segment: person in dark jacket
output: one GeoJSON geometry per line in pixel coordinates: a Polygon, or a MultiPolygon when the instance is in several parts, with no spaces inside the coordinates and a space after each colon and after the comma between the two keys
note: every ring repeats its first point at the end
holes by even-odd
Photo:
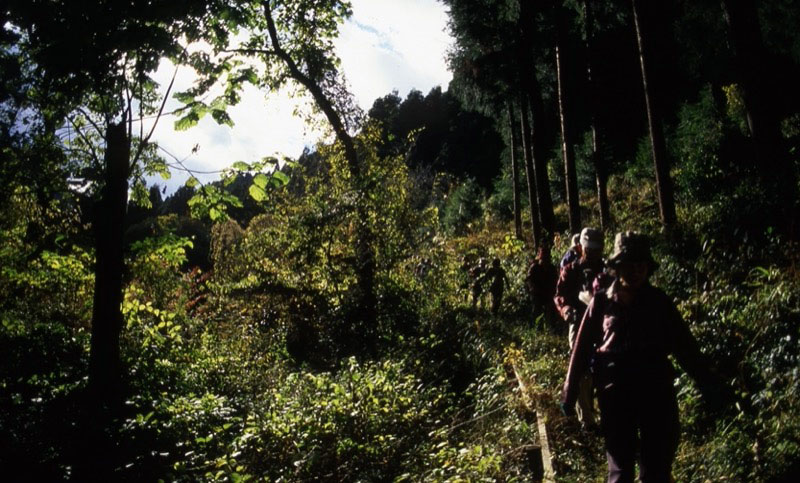
{"type": "Polygon", "coordinates": [[[470,269],[469,274],[471,279],[472,305],[473,310],[477,308],[479,300],[481,303],[481,308],[483,308],[483,300],[484,288],[483,286],[484,276],[487,272],[486,261],[482,256],[479,260],[477,265],[470,269]]]}
{"type": "Polygon", "coordinates": [[[558,279],[558,272],[556,268],[552,263],[549,255],[542,246],[538,251],[536,259],[530,264],[526,273],[526,286],[532,302],[534,321],[541,315],[544,316],[545,322],[549,325],[554,324],[557,319],[556,311],[553,299],[555,295],[556,284],[558,279]]]}
{"type": "Polygon", "coordinates": [[[591,369],[600,410],[601,432],[605,441],[608,466],[608,482],[633,482],[638,446],[640,481],[645,482],[671,482],[671,469],[679,441],[679,422],[673,368],[668,356],[673,356],[681,366],[696,382],[704,395],[718,390],[720,383],[711,371],[695,340],[671,299],[663,291],[649,284],[649,277],[658,266],[650,254],[648,238],[632,231],[617,234],[613,253],[607,262],[616,277],[609,288],[595,293],[581,322],[572,352],[568,371],[562,394],[562,409],[565,414],[572,414],[578,397],[580,379],[591,369]]]}
{"type": "Polygon", "coordinates": [[[571,244],[570,248],[566,251],[561,260],[559,264],[559,268],[564,268],[568,264],[573,262],[581,258],[582,252],[582,247],[580,242],[581,234],[575,234],[571,240],[571,244]]]}
{"type": "MultiPolygon", "coordinates": [[[[563,319],[568,325],[568,339],[570,352],[573,348],[578,326],[593,295],[602,286],[595,280],[604,272],[605,266],[602,256],[604,244],[603,233],[596,229],[588,227],[583,229],[580,235],[581,251],[581,258],[566,265],[561,271],[556,286],[556,291],[554,299],[555,306],[563,319]]],[[[596,424],[596,420],[592,395],[592,384],[590,374],[585,373],[580,384],[580,395],[578,399],[578,418],[585,427],[592,429],[596,424]]]]}
{"type": "Polygon", "coordinates": [[[509,283],[507,275],[505,271],[501,266],[501,262],[499,258],[495,258],[492,263],[492,265],[485,273],[480,282],[482,284],[488,281],[490,283],[489,287],[489,291],[492,297],[491,313],[497,316],[502,300],[505,286],[509,283]]]}

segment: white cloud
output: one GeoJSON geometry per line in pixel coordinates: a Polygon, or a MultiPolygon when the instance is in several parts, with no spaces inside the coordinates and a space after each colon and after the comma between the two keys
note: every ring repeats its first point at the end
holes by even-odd
{"type": "MultiPolygon", "coordinates": [[[[446,88],[451,78],[444,59],[445,52],[451,41],[445,30],[447,17],[444,7],[434,0],[353,0],[353,17],[344,23],[335,45],[352,92],[363,109],[368,110],[375,99],[396,90],[404,97],[413,87],[425,93],[437,85],[446,88]]],[[[218,125],[209,117],[202,119],[198,125],[186,131],[178,132],[173,129],[174,116],[167,116],[159,122],[154,138],[164,148],[192,169],[199,171],[217,171],[238,160],[251,161],[274,155],[297,158],[305,146],[314,144],[321,136],[321,131],[305,125],[303,120],[294,114],[295,109],[304,107],[285,93],[270,93],[269,97],[251,86],[243,92],[241,103],[227,111],[236,125],[232,128],[218,125]]],[[[178,74],[173,92],[187,89],[194,80],[194,74],[189,68],[181,68],[178,74]]],[[[175,68],[165,60],[155,77],[164,86],[168,85],[175,68]]],[[[177,171],[168,183],[168,190],[172,191],[185,182],[186,175],[177,171]]],[[[166,112],[179,106],[175,100],[169,100],[166,112]]],[[[212,174],[197,176],[205,181],[217,178],[212,174]]],[[[165,183],[160,178],[149,182],[165,183]]]]}
{"type": "Polygon", "coordinates": [[[337,50],[342,60],[342,67],[352,87],[352,91],[363,108],[368,109],[376,98],[387,94],[395,88],[403,97],[410,89],[415,88],[425,93],[433,87],[439,85],[446,89],[447,85],[452,77],[446,66],[445,53],[452,40],[446,32],[447,14],[444,6],[433,0],[353,0],[353,15],[342,28],[340,38],[336,41],[337,50]]]}

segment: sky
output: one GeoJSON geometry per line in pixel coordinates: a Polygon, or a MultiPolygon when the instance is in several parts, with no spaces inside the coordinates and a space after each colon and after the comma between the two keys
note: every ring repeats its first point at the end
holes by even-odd
{"type": "MultiPolygon", "coordinates": [[[[368,110],[375,99],[396,90],[403,99],[412,88],[425,93],[440,85],[444,91],[452,77],[446,66],[445,55],[451,41],[446,28],[447,14],[444,6],[435,0],[352,0],[353,16],[341,27],[339,37],[335,43],[350,90],[363,110],[368,110]]],[[[209,172],[198,176],[204,183],[218,177],[212,173],[239,161],[251,162],[270,156],[297,158],[306,146],[313,146],[322,136],[319,128],[308,127],[294,112],[296,108],[307,108],[283,93],[273,94],[268,98],[251,85],[243,91],[241,102],[228,110],[235,127],[220,126],[208,116],[187,131],[174,131],[175,116],[165,116],[158,122],[153,138],[163,150],[161,154],[170,162],[180,159],[184,165],[197,172],[209,172]]],[[[169,194],[186,182],[188,174],[173,170],[173,177],[166,181],[158,177],[147,180],[166,187],[169,194]]],[[[187,89],[195,78],[190,68],[183,67],[177,71],[173,92],[187,89]]],[[[176,68],[165,60],[154,77],[164,86],[168,85],[176,68]]],[[[170,101],[164,112],[179,107],[178,101],[170,101]]]]}

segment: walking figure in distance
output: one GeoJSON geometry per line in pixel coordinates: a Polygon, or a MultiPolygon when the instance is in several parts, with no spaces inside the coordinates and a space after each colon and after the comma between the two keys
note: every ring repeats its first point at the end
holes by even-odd
{"type": "Polygon", "coordinates": [[[489,287],[489,291],[492,297],[491,312],[493,315],[497,315],[502,301],[505,286],[509,283],[507,275],[505,271],[501,266],[500,258],[494,258],[492,265],[486,272],[483,277],[483,281],[487,281],[490,283],[489,287]]]}

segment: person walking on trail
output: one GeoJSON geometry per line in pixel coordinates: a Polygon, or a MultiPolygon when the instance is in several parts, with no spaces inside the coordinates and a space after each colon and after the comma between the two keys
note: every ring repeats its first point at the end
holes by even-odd
{"type": "Polygon", "coordinates": [[[652,286],[648,280],[658,265],[651,256],[648,237],[634,232],[623,232],[616,235],[613,253],[607,262],[615,277],[609,288],[597,292],[588,307],[577,334],[562,395],[562,412],[572,416],[578,396],[581,378],[588,370],[592,371],[600,409],[601,433],[605,441],[608,469],[608,482],[633,482],[637,451],[639,447],[639,478],[644,483],[671,481],[671,469],[679,441],[679,422],[676,395],[673,382],[676,375],[667,355],[672,355],[695,381],[705,398],[720,398],[726,387],[710,369],[695,340],[671,299],[661,290],[652,286]]]}
{"type": "Polygon", "coordinates": [[[477,308],[479,298],[481,301],[481,307],[483,307],[483,302],[482,298],[483,294],[483,286],[484,276],[487,270],[485,258],[481,257],[479,260],[477,265],[470,269],[470,276],[472,280],[471,288],[472,292],[472,306],[473,310],[477,308]]]}
{"type": "Polygon", "coordinates": [[[501,262],[499,258],[494,258],[492,265],[483,276],[482,282],[490,282],[489,291],[492,297],[491,313],[497,316],[503,297],[504,287],[509,283],[507,275],[505,271],[501,266],[501,262]]]}
{"type": "MultiPolygon", "coordinates": [[[[596,278],[603,273],[605,267],[602,257],[604,243],[602,231],[587,226],[580,232],[581,258],[566,265],[561,271],[556,287],[556,293],[554,299],[556,308],[563,319],[568,325],[568,335],[569,349],[573,349],[578,327],[586,308],[600,284],[595,284],[596,278]]],[[[578,418],[585,427],[595,427],[596,421],[592,393],[591,375],[585,374],[582,381],[578,405],[578,418]]]]}
{"type": "Polygon", "coordinates": [[[553,299],[555,295],[555,290],[558,277],[558,272],[556,268],[552,263],[544,247],[540,247],[537,253],[537,256],[529,266],[526,275],[526,287],[532,302],[534,320],[542,315],[548,324],[553,324],[556,319],[556,312],[553,299]]]}
{"type": "Polygon", "coordinates": [[[561,260],[558,268],[564,268],[568,264],[580,258],[582,254],[582,251],[580,241],[580,233],[573,235],[570,248],[566,251],[561,260]]]}

